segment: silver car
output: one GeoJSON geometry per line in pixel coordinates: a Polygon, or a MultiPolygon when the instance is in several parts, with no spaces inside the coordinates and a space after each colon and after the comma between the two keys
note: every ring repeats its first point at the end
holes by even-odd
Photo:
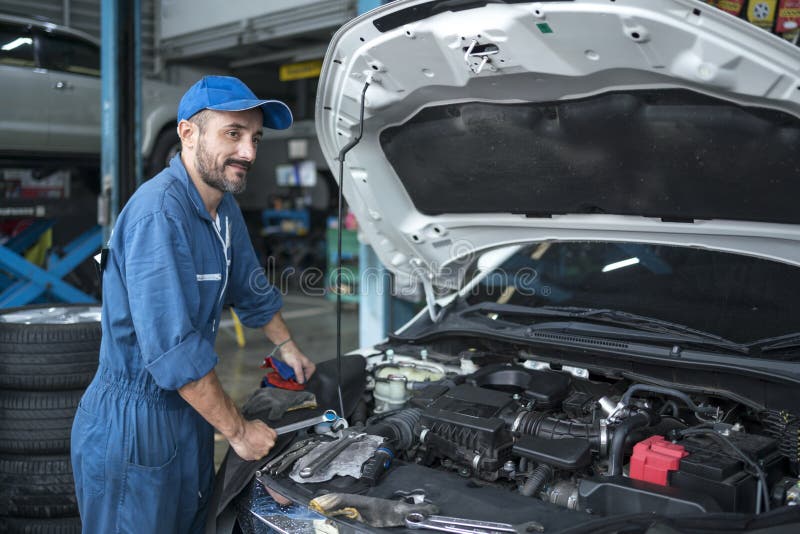
{"type": "MultiPolygon", "coordinates": [[[[401,0],[380,7],[346,24],[332,39],[321,71],[315,118],[321,149],[364,236],[393,278],[395,291],[408,295],[423,285],[427,308],[379,345],[363,347],[343,358],[340,369],[323,361],[308,384],[322,410],[335,407],[351,424],[341,437],[316,431],[281,436],[268,459],[248,465],[230,454],[218,477],[217,533],[224,532],[225,502],[235,503],[243,532],[402,532],[617,533],[800,532],[800,337],[795,302],[800,290],[800,160],[800,51],[790,43],[702,2],[691,0],[599,0],[545,1],[401,0]],[[279,508],[266,494],[266,486],[295,504],[279,508]]],[[[290,412],[275,421],[262,417],[277,427],[316,415],[311,410],[290,412]]]]}
{"type": "MultiPolygon", "coordinates": [[[[100,154],[101,119],[100,45],[97,39],[85,33],[46,22],[0,14],[0,93],[3,97],[0,107],[0,157],[43,157],[86,156],[95,158],[100,154]]],[[[181,88],[150,80],[143,80],[142,149],[149,170],[159,170],[177,145],[175,118],[177,105],[183,92],[181,88]]]]}

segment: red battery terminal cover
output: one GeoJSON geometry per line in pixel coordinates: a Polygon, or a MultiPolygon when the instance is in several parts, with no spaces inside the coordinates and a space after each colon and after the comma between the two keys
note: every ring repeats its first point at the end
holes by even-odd
{"type": "Polygon", "coordinates": [[[668,486],[668,473],[679,469],[681,458],[688,456],[689,454],[682,445],[674,444],[668,441],[662,436],[653,436],[634,445],[633,454],[630,463],[630,478],[664,486],[668,486]]]}

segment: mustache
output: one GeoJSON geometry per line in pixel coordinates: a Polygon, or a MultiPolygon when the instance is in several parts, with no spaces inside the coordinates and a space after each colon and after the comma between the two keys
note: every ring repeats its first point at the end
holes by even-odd
{"type": "Polygon", "coordinates": [[[243,160],[235,159],[227,159],[224,163],[225,166],[232,165],[238,165],[242,167],[247,171],[249,171],[251,167],[251,163],[247,161],[243,160]]]}

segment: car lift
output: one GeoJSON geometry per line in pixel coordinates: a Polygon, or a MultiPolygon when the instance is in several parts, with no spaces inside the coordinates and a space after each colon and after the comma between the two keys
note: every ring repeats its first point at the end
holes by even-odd
{"type": "MultiPolygon", "coordinates": [[[[50,252],[47,258],[47,268],[41,267],[24,256],[24,252],[34,246],[55,223],[55,218],[41,218],[36,220],[24,230],[0,246],[0,308],[14,307],[53,299],[73,303],[92,303],[96,300],[92,297],[61,279],[99,250],[102,244],[102,230],[98,225],[84,233],[63,248],[63,256],[50,252]]],[[[46,213],[45,208],[37,205],[30,213],[46,213]]],[[[11,208],[10,213],[24,213],[25,208],[11,208]]]]}

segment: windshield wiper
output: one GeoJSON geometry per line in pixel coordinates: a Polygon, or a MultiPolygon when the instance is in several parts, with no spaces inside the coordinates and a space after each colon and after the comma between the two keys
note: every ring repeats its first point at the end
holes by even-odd
{"type": "Polygon", "coordinates": [[[464,312],[477,311],[496,314],[500,316],[547,317],[567,318],[574,320],[600,322],[665,336],[670,336],[664,340],[678,342],[685,342],[721,348],[745,354],[749,353],[749,347],[714,334],[694,329],[687,326],[659,319],[611,309],[562,306],[551,306],[531,307],[492,303],[482,303],[469,308],[464,312]]]}
{"type": "Polygon", "coordinates": [[[753,342],[748,345],[749,348],[758,350],[763,353],[776,350],[794,348],[800,347],[800,332],[794,332],[792,333],[784,334],[779,336],[761,339],[753,342]]]}

